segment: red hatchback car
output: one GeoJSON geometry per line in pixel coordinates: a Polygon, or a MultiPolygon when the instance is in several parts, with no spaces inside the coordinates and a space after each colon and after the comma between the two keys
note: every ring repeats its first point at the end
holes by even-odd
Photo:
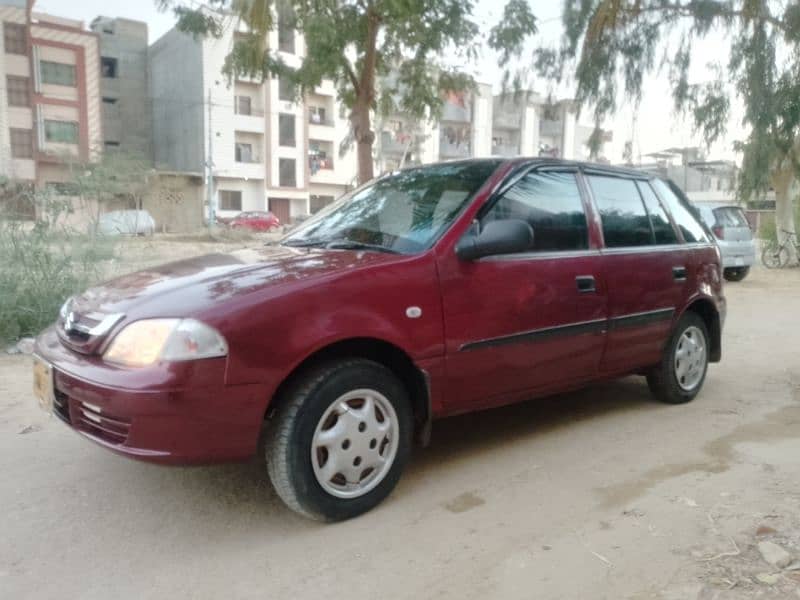
{"type": "Polygon", "coordinates": [[[248,211],[242,212],[229,220],[217,219],[222,223],[233,229],[246,229],[252,231],[273,231],[279,228],[281,224],[278,218],[272,212],[264,211],[248,211]]]}
{"type": "Polygon", "coordinates": [[[719,251],[674,185],[643,173],[593,165],[541,159],[478,159],[408,169],[384,176],[352,192],[287,236],[278,248],[256,248],[181,261],[116,279],[66,301],[57,322],[37,338],[34,363],[36,393],[44,406],[85,437],[120,454],[159,463],[198,463],[249,459],[264,431],[268,472],[280,497],[293,509],[312,518],[337,521],[363,513],[382,501],[397,483],[415,440],[426,442],[433,419],[575,389],[597,381],[633,374],[643,374],[657,399],[676,404],[693,400],[703,385],[708,363],[721,360],[721,329],[725,313],[719,251]]]}

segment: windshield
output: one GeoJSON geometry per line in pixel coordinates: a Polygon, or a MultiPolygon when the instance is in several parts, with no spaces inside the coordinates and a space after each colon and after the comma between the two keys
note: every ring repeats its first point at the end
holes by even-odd
{"type": "Polygon", "coordinates": [[[414,253],[427,249],[448,227],[473,195],[499,165],[501,161],[482,161],[434,165],[395,172],[354,191],[319,213],[285,238],[283,244],[291,246],[318,246],[346,248],[361,248],[403,253],[414,253]]]}

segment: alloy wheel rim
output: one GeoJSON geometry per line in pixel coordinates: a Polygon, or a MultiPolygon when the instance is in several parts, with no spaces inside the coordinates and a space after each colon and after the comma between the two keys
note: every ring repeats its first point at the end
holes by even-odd
{"type": "Polygon", "coordinates": [[[321,417],[313,435],[311,447],[311,459],[315,477],[324,491],[336,497],[350,499],[363,496],[379,485],[390,471],[397,453],[399,436],[399,424],[395,410],[387,398],[378,391],[370,389],[357,389],[342,395],[333,402],[321,417]]]}
{"type": "Polygon", "coordinates": [[[682,334],[676,347],[674,359],[674,370],[677,382],[684,391],[692,391],[698,386],[704,374],[707,358],[705,337],[700,329],[695,326],[689,326],[682,334]]]}

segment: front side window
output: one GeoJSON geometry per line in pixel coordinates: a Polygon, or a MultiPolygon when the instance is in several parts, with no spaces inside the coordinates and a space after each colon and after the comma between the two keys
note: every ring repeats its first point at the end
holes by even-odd
{"type": "Polygon", "coordinates": [[[41,79],[42,83],[47,84],[59,85],[72,87],[76,87],[76,70],[75,66],[70,64],[46,61],[40,61],[40,67],[41,79]]]}
{"type": "Polygon", "coordinates": [[[676,244],[678,241],[677,236],[666,212],[648,183],[643,181],[636,183],[646,206],[655,238],[655,244],[676,244]]]}
{"type": "Polygon", "coordinates": [[[589,175],[587,178],[601,217],[605,246],[609,248],[646,246],[655,243],[648,215],[634,181],[617,177],[589,175]]]}
{"type": "Polygon", "coordinates": [[[73,144],[78,144],[78,123],[67,121],[45,120],[45,138],[47,142],[73,144]]]}
{"type": "Polygon", "coordinates": [[[672,216],[683,235],[684,239],[687,243],[708,243],[710,240],[704,228],[689,208],[665,181],[656,178],[653,183],[655,189],[662,199],[672,215],[672,216]]]}
{"type": "Polygon", "coordinates": [[[371,249],[405,253],[421,252],[430,246],[451,224],[500,163],[488,160],[480,163],[441,164],[405,170],[388,175],[353,191],[320,211],[284,240],[285,245],[294,246],[366,247],[371,249]]]}
{"type": "Polygon", "coordinates": [[[506,192],[491,208],[481,220],[483,226],[491,220],[510,219],[518,219],[528,222],[534,230],[534,251],[558,251],[588,249],[588,229],[584,209],[575,174],[560,172],[534,172],[527,175],[506,192]]]}

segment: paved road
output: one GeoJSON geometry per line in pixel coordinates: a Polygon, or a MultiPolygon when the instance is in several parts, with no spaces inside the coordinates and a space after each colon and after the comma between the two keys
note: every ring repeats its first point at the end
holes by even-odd
{"type": "Polygon", "coordinates": [[[279,504],[260,463],[206,468],[166,468],[132,462],[102,451],[39,412],[31,397],[28,359],[0,356],[0,598],[209,598],[358,598],[549,599],[692,598],[787,597],[798,584],[788,573],[767,584],[754,578],[771,570],[756,553],[757,530],[800,557],[800,393],[800,270],[775,273],[758,270],[745,282],[728,286],[729,318],[725,334],[723,363],[712,367],[703,393],[693,404],[675,408],[652,402],[642,379],[631,378],[585,391],[436,423],[432,447],[418,452],[399,487],[384,505],[358,520],[327,526],[302,520],[279,504]]]}

